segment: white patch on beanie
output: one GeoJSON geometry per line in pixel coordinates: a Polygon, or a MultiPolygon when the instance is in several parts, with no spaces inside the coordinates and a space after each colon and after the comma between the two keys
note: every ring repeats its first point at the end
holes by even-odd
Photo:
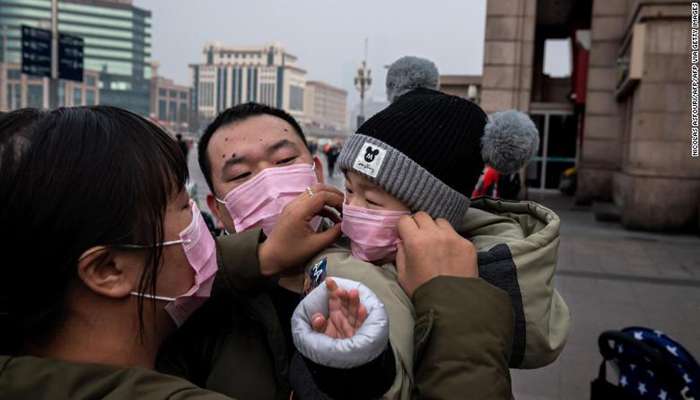
{"type": "Polygon", "coordinates": [[[359,152],[353,164],[353,169],[370,177],[376,178],[379,172],[386,154],[386,150],[381,148],[375,144],[369,142],[365,142],[359,152]]]}

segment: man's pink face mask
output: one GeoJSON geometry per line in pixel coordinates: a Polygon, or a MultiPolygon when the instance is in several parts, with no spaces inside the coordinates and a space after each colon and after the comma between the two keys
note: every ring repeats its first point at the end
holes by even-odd
{"type": "MultiPolygon", "coordinates": [[[[312,164],[294,164],[289,166],[268,168],[260,172],[254,178],[229,192],[223,200],[215,199],[220,203],[224,204],[233,221],[236,232],[242,232],[255,227],[261,227],[267,236],[272,232],[283,209],[300,194],[305,192],[307,188],[319,182],[312,164]]],[[[319,216],[311,221],[312,228],[316,231],[321,221],[319,216]]]]}

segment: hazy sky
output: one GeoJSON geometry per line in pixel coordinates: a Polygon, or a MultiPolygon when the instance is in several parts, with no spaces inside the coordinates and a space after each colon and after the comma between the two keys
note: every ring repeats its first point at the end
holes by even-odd
{"type": "Polygon", "coordinates": [[[267,0],[236,1],[228,0],[135,0],[135,5],[152,11],[153,59],[161,63],[160,74],[181,83],[190,84],[189,63],[201,62],[204,42],[215,41],[234,46],[257,46],[276,41],[281,43],[289,53],[299,56],[298,65],[308,71],[306,80],[321,80],[346,89],[349,94],[349,105],[355,104],[359,98],[352,84],[356,69],[363,57],[364,37],[369,39],[368,59],[375,81],[369,96],[379,99],[384,98],[385,65],[404,55],[422,56],[434,61],[442,74],[482,74],[485,13],[485,0],[299,0],[295,1],[267,0]]]}

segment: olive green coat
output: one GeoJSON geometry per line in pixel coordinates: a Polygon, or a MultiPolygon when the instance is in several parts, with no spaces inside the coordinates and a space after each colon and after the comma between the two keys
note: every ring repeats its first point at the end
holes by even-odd
{"type": "MultiPolygon", "coordinates": [[[[168,366],[186,375],[190,374],[207,389],[218,390],[221,394],[201,389],[190,381],[151,370],[69,362],[26,356],[0,356],[0,400],[19,399],[96,399],[197,400],[281,398],[283,393],[288,396],[288,383],[281,381],[287,366],[279,365],[282,360],[276,351],[281,340],[277,332],[265,332],[263,324],[254,324],[234,306],[229,314],[218,314],[217,307],[207,308],[215,317],[203,323],[197,313],[188,322],[190,333],[182,337],[181,346],[167,348],[161,358],[168,361],[160,365],[165,370],[168,366]]],[[[422,350],[416,357],[413,397],[417,399],[511,399],[508,362],[513,332],[513,317],[510,299],[506,293],[479,279],[439,277],[418,288],[414,295],[416,340],[422,350]]],[[[257,254],[260,233],[258,229],[245,234],[226,237],[219,241],[219,259],[222,267],[216,283],[215,298],[224,298],[227,291],[255,288],[262,290],[266,284],[260,275],[257,254]]]]}
{"type": "MultiPolygon", "coordinates": [[[[515,331],[509,366],[516,368],[535,368],[544,366],[555,360],[564,347],[570,326],[570,315],[567,305],[554,287],[553,277],[556,269],[559,238],[559,217],[552,211],[534,202],[510,202],[483,198],[474,202],[457,228],[460,234],[470,239],[479,251],[479,273],[486,281],[508,292],[514,307],[515,331]]],[[[391,388],[382,398],[389,400],[410,398],[414,379],[414,352],[421,352],[421,348],[414,348],[414,309],[411,301],[398,284],[396,268],[393,264],[375,265],[352,257],[345,240],[312,258],[306,269],[305,286],[310,288],[327,276],[344,278],[361,282],[374,292],[384,304],[389,316],[390,341],[394,354],[397,374],[391,388]]]]}

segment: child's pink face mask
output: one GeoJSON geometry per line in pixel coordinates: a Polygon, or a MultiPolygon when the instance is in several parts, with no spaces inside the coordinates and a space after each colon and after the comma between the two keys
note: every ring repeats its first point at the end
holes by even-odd
{"type": "Polygon", "coordinates": [[[410,215],[410,211],[397,211],[375,210],[344,204],[341,228],[343,233],[350,238],[352,255],[357,258],[369,262],[395,258],[399,241],[397,224],[401,216],[410,215]]]}
{"type": "MultiPolygon", "coordinates": [[[[318,182],[313,166],[308,164],[294,164],[289,166],[268,168],[262,171],[251,180],[230,191],[223,200],[216,200],[225,205],[232,219],[237,233],[257,226],[261,226],[266,236],[272,232],[283,209],[300,194],[305,192],[306,188],[310,187],[318,182]]],[[[311,225],[315,231],[322,221],[319,216],[312,220],[311,225]]]]}

